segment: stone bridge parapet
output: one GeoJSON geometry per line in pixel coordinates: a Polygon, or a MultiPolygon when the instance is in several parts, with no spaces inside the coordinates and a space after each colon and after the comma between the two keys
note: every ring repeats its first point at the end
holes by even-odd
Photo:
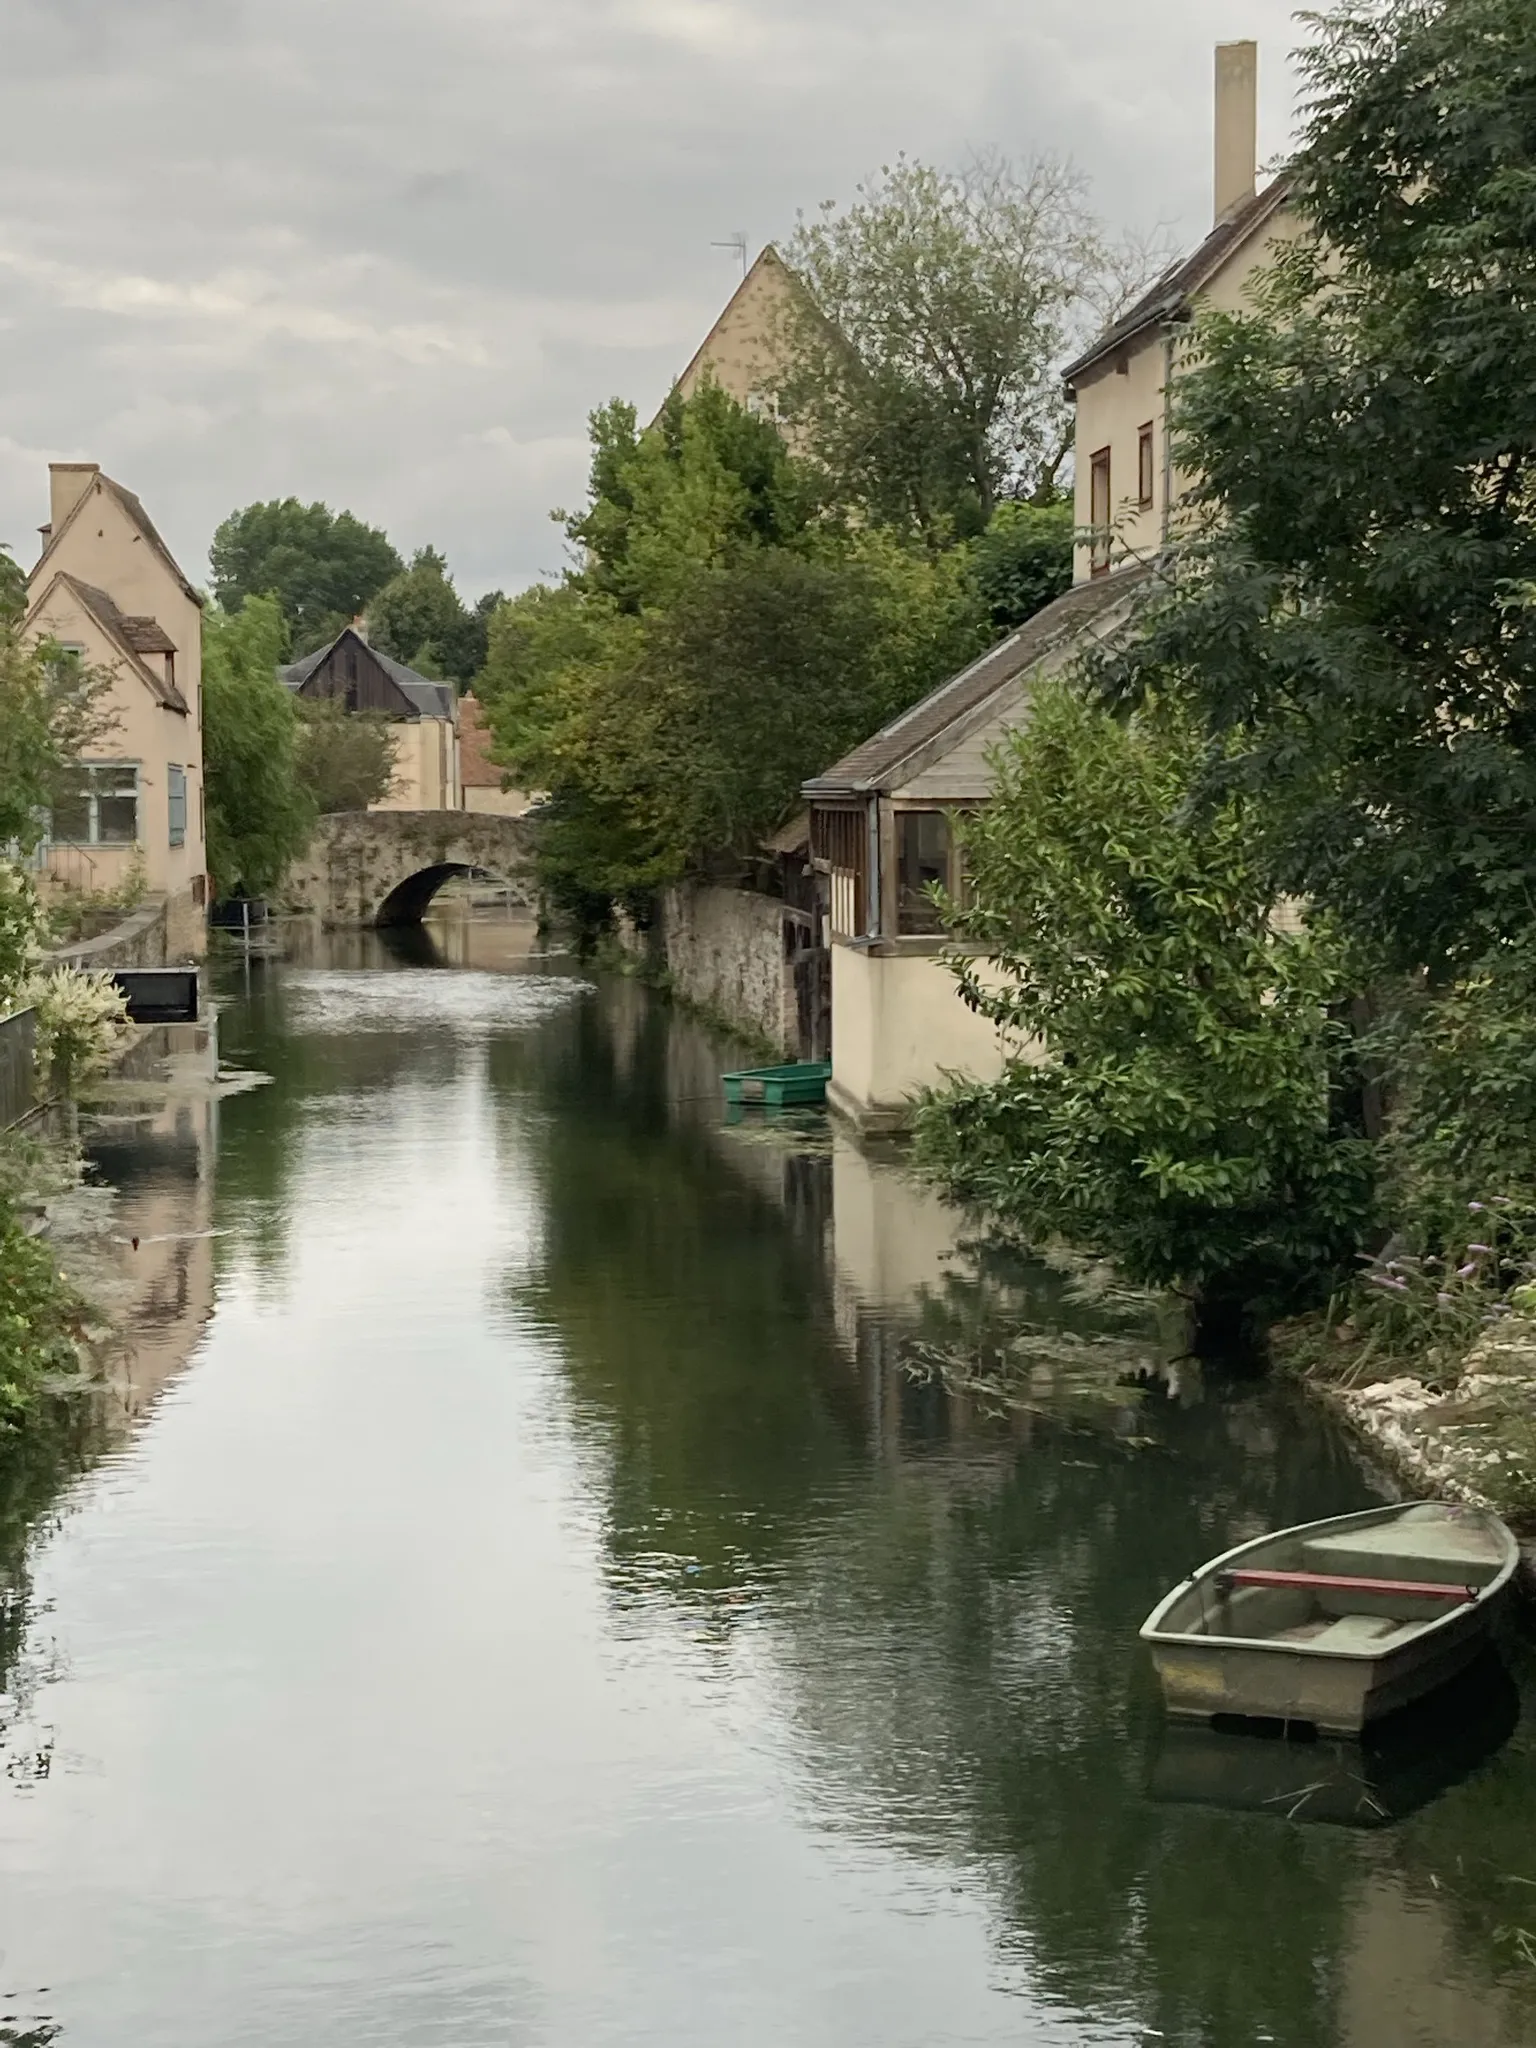
{"type": "Polygon", "coordinates": [[[513,900],[536,908],[531,831],[525,818],[456,811],[383,811],[329,814],[319,820],[306,853],[291,866],[280,894],[288,908],[315,913],[327,927],[365,927],[417,923],[439,888],[452,876],[483,872],[507,883],[513,900]]]}

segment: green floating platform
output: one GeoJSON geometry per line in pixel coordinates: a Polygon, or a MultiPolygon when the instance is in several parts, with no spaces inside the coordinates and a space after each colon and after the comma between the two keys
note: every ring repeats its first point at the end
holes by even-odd
{"type": "Polygon", "coordinates": [[[773,1107],[823,1103],[832,1070],[830,1063],[802,1062],[723,1073],[722,1080],[726,1103],[732,1105],[758,1103],[773,1107]]]}

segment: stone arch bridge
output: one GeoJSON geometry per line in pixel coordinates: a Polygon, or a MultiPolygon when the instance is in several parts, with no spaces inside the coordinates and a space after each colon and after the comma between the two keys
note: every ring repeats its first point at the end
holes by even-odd
{"type": "Polygon", "coordinates": [[[525,819],[469,811],[379,811],[329,814],[319,820],[306,853],[290,868],[281,893],[287,907],[314,913],[329,927],[368,927],[418,923],[439,888],[454,875],[484,874],[507,884],[513,900],[536,908],[530,826],[525,819]]]}

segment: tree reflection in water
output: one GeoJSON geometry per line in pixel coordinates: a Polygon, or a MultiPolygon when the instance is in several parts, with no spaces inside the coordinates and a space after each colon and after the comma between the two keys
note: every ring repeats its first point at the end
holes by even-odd
{"type": "MultiPolygon", "coordinates": [[[[940,1283],[838,1310],[837,1205],[826,1148],[745,1151],[701,1108],[722,1054],[642,999],[621,992],[564,1027],[493,1050],[493,1076],[522,1144],[533,1135],[546,1225],[536,1268],[513,1283],[519,1303],[557,1336],[581,1425],[603,1477],[611,1599],[630,1627],[681,1615],[725,1657],[742,1636],[771,1649],[790,1771],[822,1823],[967,1872],[995,1899],[998,1951],[1061,2005],[1107,2023],[1136,2021],[1179,2043],[1336,2044],[1376,1966],[1359,1929],[1384,1867],[1409,1873],[1436,1859],[1447,1913],[1462,1915],[1448,1871],[1495,1810],[1506,1814],[1512,1868],[1529,1860],[1536,1768],[1518,1745],[1401,1830],[1374,1840],[1252,1813],[1158,1804],[1147,1789],[1162,1718],[1136,1632],[1158,1595],[1202,1558],[1258,1529],[1362,1507],[1380,1495],[1331,1426],[1280,1391],[1214,1372],[1171,1381],[1157,1369],[1172,1347],[1142,1301],[983,1244],[953,1260],[940,1283]]],[[[1485,2019],[1476,1977],[1513,1974],[1485,1928],[1461,1995],[1469,2029],[1485,2019]]]]}

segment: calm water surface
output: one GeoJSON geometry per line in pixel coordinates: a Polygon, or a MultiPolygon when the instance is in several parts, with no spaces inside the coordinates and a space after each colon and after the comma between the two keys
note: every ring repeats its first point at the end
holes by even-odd
{"type": "MultiPolygon", "coordinates": [[[[1536,1922],[1536,1767],[1527,1665],[1365,1772],[1352,1752],[1167,1740],[1135,1635],[1154,1597],[1202,1556],[1265,1525],[1367,1504],[1374,1484],[1328,1427],[1268,1391],[1216,1381],[1109,1395],[1072,1361],[1105,1322],[1047,1273],[999,1269],[895,1166],[825,1134],[721,1125],[714,1085],[731,1051],[624,983],[598,987],[494,920],[446,925],[402,951],[358,938],[226,977],[223,1052],[273,1084],[104,1131],[100,1152],[144,1241],[138,1343],[104,1453],[50,1501],[46,1473],[12,1474],[3,1509],[0,2041],[77,2048],[600,2048],[943,2048],[973,2043],[1510,2048],[1536,2041],[1535,1975],[1508,1930],[1536,1922]],[[1032,1343],[1034,1409],[1000,1423],[976,1397],[913,1381],[912,1357],[982,1360],[1032,1343]]],[[[1132,1365],[1142,1337],[1122,1315],[1115,1336],[1132,1365]]]]}

